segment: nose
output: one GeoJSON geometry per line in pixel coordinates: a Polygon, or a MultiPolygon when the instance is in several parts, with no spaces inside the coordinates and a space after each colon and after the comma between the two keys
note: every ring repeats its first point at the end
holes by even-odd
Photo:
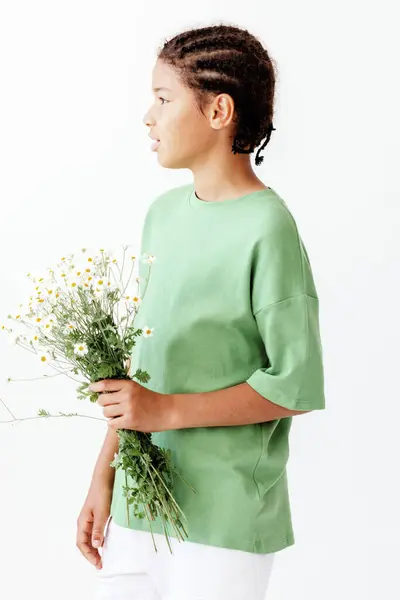
{"type": "Polygon", "coordinates": [[[148,112],[144,115],[143,119],[143,123],[147,126],[153,126],[154,124],[154,120],[149,118],[149,112],[148,112]]]}

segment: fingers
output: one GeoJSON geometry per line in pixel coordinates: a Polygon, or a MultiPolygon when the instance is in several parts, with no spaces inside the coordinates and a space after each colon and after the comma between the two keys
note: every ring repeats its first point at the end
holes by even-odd
{"type": "Polygon", "coordinates": [[[105,406],[103,409],[103,415],[107,418],[121,417],[123,414],[123,409],[121,405],[122,404],[110,404],[112,405],[105,406]]]}
{"type": "Polygon", "coordinates": [[[103,528],[102,530],[99,526],[95,527],[94,525],[91,537],[91,541],[93,548],[97,548],[101,546],[103,542],[103,528]]]}
{"type": "Polygon", "coordinates": [[[126,386],[127,382],[126,380],[121,380],[105,379],[107,380],[102,380],[98,382],[94,382],[90,384],[89,389],[95,392],[113,392],[122,390],[126,386]]]}
{"type": "Polygon", "coordinates": [[[85,558],[98,569],[102,568],[102,563],[100,554],[98,550],[92,546],[92,544],[90,540],[90,536],[82,532],[79,537],[77,542],[77,546],[85,558]]]}
{"type": "MultiPolygon", "coordinates": [[[[78,523],[78,529],[77,534],[76,545],[84,557],[99,570],[102,566],[102,563],[100,554],[97,548],[93,544],[94,538],[92,538],[92,522],[86,521],[82,523],[78,523]]],[[[97,533],[96,538],[100,539],[100,543],[102,543],[102,532],[100,532],[100,538],[97,533]]]]}
{"type": "Polygon", "coordinates": [[[97,402],[97,404],[104,407],[109,406],[115,405],[119,404],[122,400],[123,398],[121,395],[121,391],[107,392],[106,391],[98,395],[97,402]]]}

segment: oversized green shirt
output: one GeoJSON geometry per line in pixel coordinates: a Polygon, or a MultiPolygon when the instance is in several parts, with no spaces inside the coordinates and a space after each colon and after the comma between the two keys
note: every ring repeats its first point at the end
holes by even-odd
{"type": "MultiPolygon", "coordinates": [[[[132,354],[131,374],[140,368],[148,372],[151,378],[145,386],[163,394],[190,394],[222,389],[246,382],[270,402],[294,410],[325,409],[323,362],[319,323],[319,303],[308,256],[294,219],[285,202],[271,188],[224,201],[206,202],[197,197],[192,183],[174,188],[159,196],[150,205],[144,221],[141,251],[155,256],[147,288],[134,326],[155,328],[151,337],[139,337],[132,354]]],[[[275,552],[294,544],[286,467],[289,454],[288,440],[292,417],[248,425],[189,428],[152,433],[153,443],[171,450],[174,466],[196,491],[195,495],[178,477],[174,478],[173,493],[187,519],[188,541],[257,553],[275,552]]],[[[114,521],[121,526],[150,531],[147,520],[134,518],[131,506],[130,526],[127,521],[126,502],[122,492],[126,477],[121,469],[116,470],[111,510],[114,521]]],[[[152,521],[152,532],[163,534],[161,520],[152,521]]],[[[149,265],[142,260],[139,269],[140,277],[147,277],[149,265]]],[[[175,538],[174,529],[168,528],[168,534],[175,538]]]]}

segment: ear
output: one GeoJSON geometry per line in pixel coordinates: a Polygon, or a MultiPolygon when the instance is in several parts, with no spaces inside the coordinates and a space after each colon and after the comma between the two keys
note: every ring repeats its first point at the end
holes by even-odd
{"type": "Polygon", "coordinates": [[[210,124],[213,129],[221,129],[227,127],[232,123],[235,116],[235,105],[233,99],[229,94],[223,93],[215,97],[211,103],[209,113],[210,124]]]}

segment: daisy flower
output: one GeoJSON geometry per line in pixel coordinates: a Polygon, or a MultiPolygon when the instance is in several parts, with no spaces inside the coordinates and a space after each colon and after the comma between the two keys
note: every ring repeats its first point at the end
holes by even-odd
{"type": "Polygon", "coordinates": [[[154,328],[150,328],[147,326],[146,326],[142,328],[142,333],[144,337],[148,337],[153,335],[154,328]]]}
{"type": "Polygon", "coordinates": [[[74,353],[79,356],[83,356],[88,353],[88,348],[86,344],[87,343],[82,342],[80,343],[75,344],[74,349],[74,353]]]}
{"type": "Polygon", "coordinates": [[[81,282],[80,278],[74,277],[68,277],[66,283],[67,286],[69,290],[73,291],[71,292],[76,292],[78,288],[81,284],[81,282]]]}
{"type": "Polygon", "coordinates": [[[44,317],[40,315],[34,315],[32,321],[38,326],[42,324],[44,320],[44,317]]]}
{"type": "Polygon", "coordinates": [[[67,334],[73,331],[75,328],[74,324],[70,323],[67,323],[64,327],[64,333],[68,333],[67,334]]]}
{"type": "Polygon", "coordinates": [[[53,315],[49,315],[43,319],[40,324],[40,326],[41,330],[45,332],[51,332],[55,324],[55,320],[53,315]]]}
{"type": "Polygon", "coordinates": [[[38,356],[40,361],[44,364],[48,364],[53,358],[50,352],[46,351],[41,351],[38,356]]]}
{"type": "Polygon", "coordinates": [[[98,276],[93,279],[93,286],[97,289],[107,289],[110,287],[110,283],[108,279],[104,277],[100,277],[98,276]]]}
{"type": "Polygon", "coordinates": [[[39,331],[37,331],[35,330],[31,335],[29,339],[32,345],[37,345],[39,342],[40,337],[39,335],[39,331]]]}
{"type": "Polygon", "coordinates": [[[103,297],[105,292],[105,289],[107,288],[96,288],[92,290],[95,298],[99,299],[103,297]]]}
{"type": "Polygon", "coordinates": [[[142,256],[142,261],[146,262],[147,264],[151,264],[156,260],[156,256],[151,254],[145,253],[142,256]]]}
{"type": "Polygon", "coordinates": [[[131,302],[135,304],[135,306],[139,305],[141,301],[141,297],[139,296],[134,295],[130,296],[131,295],[126,295],[124,298],[126,302],[131,302]]]}

